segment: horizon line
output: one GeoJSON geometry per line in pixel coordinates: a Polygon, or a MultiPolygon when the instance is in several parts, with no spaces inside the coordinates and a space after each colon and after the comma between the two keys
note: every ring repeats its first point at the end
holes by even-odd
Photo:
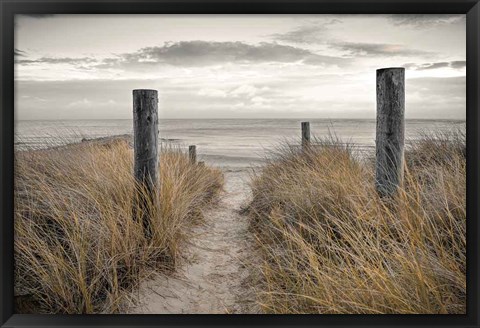
{"type": "MultiPolygon", "coordinates": [[[[250,118],[243,118],[233,117],[231,118],[159,118],[159,121],[164,120],[276,120],[331,120],[376,120],[376,118],[350,118],[340,117],[334,118],[294,117],[286,117],[270,118],[264,117],[258,118],[254,117],[250,118]]],[[[98,118],[94,119],[86,118],[78,119],[73,118],[69,119],[15,119],[14,122],[25,121],[100,121],[129,120],[133,120],[133,118],[98,118]]],[[[405,120],[420,120],[453,121],[466,121],[466,118],[405,118],[405,120]]]]}

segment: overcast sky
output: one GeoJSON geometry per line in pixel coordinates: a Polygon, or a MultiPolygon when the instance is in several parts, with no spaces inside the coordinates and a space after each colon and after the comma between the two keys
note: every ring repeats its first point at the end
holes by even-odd
{"type": "Polygon", "coordinates": [[[49,15],[44,16],[17,16],[15,45],[16,119],[127,119],[132,117],[132,89],[141,88],[157,89],[159,93],[160,118],[375,118],[375,69],[400,65],[406,68],[406,118],[466,119],[465,84],[466,21],[464,15],[49,15]]]}

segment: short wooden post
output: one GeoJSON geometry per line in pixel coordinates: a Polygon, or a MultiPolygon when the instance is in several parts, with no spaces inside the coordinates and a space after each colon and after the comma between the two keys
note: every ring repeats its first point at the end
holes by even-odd
{"type": "Polygon", "coordinates": [[[152,232],[150,221],[151,219],[148,210],[147,204],[153,202],[153,197],[155,194],[155,189],[158,185],[158,179],[159,177],[158,168],[158,94],[156,90],[151,90],[142,89],[138,90],[133,90],[133,114],[134,136],[134,175],[137,182],[145,189],[146,193],[140,193],[138,206],[140,206],[143,214],[141,218],[138,218],[136,212],[134,214],[136,219],[141,219],[143,224],[145,234],[147,238],[151,238],[152,232]]]}
{"type": "Polygon", "coordinates": [[[197,163],[196,162],[196,146],[194,145],[190,145],[189,148],[189,154],[190,162],[193,164],[197,163]]]}
{"type": "Polygon", "coordinates": [[[376,188],[381,197],[390,196],[395,194],[399,186],[403,183],[404,147],[404,136],[405,124],[404,120],[405,106],[405,68],[385,68],[376,70],[377,113],[376,130],[376,188]]]}
{"type": "Polygon", "coordinates": [[[302,149],[304,149],[310,145],[310,123],[308,122],[301,122],[302,144],[302,149]]]}

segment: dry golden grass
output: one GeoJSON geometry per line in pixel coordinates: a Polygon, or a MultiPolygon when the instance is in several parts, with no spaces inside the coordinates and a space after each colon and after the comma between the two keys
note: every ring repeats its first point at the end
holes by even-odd
{"type": "Polygon", "coordinates": [[[452,136],[446,134],[429,136],[411,143],[406,152],[405,184],[394,199],[380,199],[375,190],[373,164],[354,155],[351,149],[336,142],[323,141],[321,145],[303,153],[288,145],[279,150],[263,170],[252,177],[253,200],[249,208],[251,220],[263,259],[259,300],[266,313],[354,313],[358,314],[395,313],[409,314],[418,313],[466,313],[466,167],[464,134],[457,133],[452,136]]]}
{"type": "Polygon", "coordinates": [[[155,269],[170,270],[174,268],[180,245],[189,227],[201,219],[201,209],[216,198],[223,185],[223,174],[217,170],[189,163],[188,156],[177,149],[163,149],[160,156],[160,192],[148,210],[153,214],[153,238],[148,242],[144,237],[141,222],[133,221],[134,196],[139,189],[133,178],[133,151],[125,140],[117,140],[110,143],[99,143],[91,142],[43,151],[18,152],[16,156],[15,187],[15,243],[16,291],[28,302],[19,302],[18,311],[32,311],[44,313],[116,313],[122,310],[130,292],[138,286],[139,279],[155,269]]]}

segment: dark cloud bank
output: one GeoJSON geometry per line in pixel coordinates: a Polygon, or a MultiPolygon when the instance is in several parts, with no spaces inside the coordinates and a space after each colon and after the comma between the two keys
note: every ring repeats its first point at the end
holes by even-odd
{"type": "Polygon", "coordinates": [[[434,27],[439,25],[456,23],[464,21],[466,19],[466,15],[462,14],[454,15],[447,15],[425,14],[397,14],[389,16],[389,20],[396,25],[409,26],[417,28],[427,28],[434,27]]]}
{"type": "Polygon", "coordinates": [[[44,57],[32,60],[28,59],[20,59],[15,62],[19,64],[37,64],[41,63],[82,65],[89,64],[97,68],[135,68],[163,64],[175,66],[206,66],[227,63],[249,64],[274,62],[281,63],[301,62],[311,65],[344,65],[348,63],[347,59],[341,57],[323,56],[302,48],[265,42],[255,45],[239,42],[181,41],[183,42],[169,42],[162,46],[146,47],[132,53],[120,54],[114,57],[98,61],[91,58],[66,58],[44,57]]]}
{"type": "Polygon", "coordinates": [[[282,63],[297,62],[301,61],[307,64],[317,65],[328,64],[332,65],[345,63],[345,59],[340,57],[324,56],[317,54],[305,49],[273,43],[263,42],[257,45],[253,45],[242,42],[219,42],[197,41],[181,41],[183,42],[167,43],[162,46],[143,48],[133,53],[122,54],[118,58],[110,59],[103,64],[106,66],[146,64],[156,64],[160,63],[178,66],[206,66],[229,62],[242,63],[255,63],[278,62],[282,63]]]}

